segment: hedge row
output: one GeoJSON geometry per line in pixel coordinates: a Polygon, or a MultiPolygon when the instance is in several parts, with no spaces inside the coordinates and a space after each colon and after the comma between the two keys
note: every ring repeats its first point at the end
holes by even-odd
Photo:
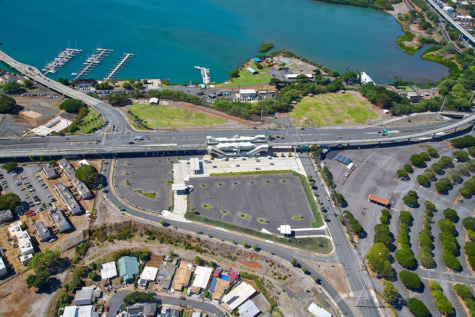
{"type": "Polygon", "coordinates": [[[434,281],[430,281],[428,286],[432,289],[431,293],[435,300],[435,304],[438,309],[441,313],[442,315],[447,316],[451,315],[455,312],[454,311],[452,304],[446,297],[443,293],[442,289],[438,283],[434,281]]]}
{"type": "Polygon", "coordinates": [[[455,226],[450,220],[446,219],[441,219],[438,224],[442,232],[439,235],[439,240],[441,241],[441,245],[443,250],[443,254],[442,258],[446,266],[456,271],[460,271],[462,267],[459,260],[454,256],[459,250],[459,246],[457,240],[454,236],[456,232],[455,226]]]}
{"type": "Polygon", "coordinates": [[[351,230],[355,233],[355,234],[360,235],[364,230],[359,221],[355,219],[353,215],[350,211],[346,210],[343,213],[346,219],[349,221],[351,230]]]}

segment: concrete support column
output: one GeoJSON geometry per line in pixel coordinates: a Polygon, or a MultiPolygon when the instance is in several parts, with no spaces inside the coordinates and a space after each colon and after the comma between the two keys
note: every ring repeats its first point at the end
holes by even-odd
{"type": "Polygon", "coordinates": [[[436,137],[436,133],[434,133],[432,138],[435,138],[436,137]]]}
{"type": "Polygon", "coordinates": [[[458,128],[457,126],[454,130],[455,133],[458,129],[458,128]]]}
{"type": "Polygon", "coordinates": [[[408,142],[410,142],[411,138],[408,138],[408,142]]]}

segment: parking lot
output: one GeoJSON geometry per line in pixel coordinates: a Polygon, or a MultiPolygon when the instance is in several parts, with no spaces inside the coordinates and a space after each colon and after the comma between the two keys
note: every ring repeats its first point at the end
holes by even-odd
{"type": "Polygon", "coordinates": [[[152,156],[137,158],[118,159],[116,162],[115,171],[113,180],[118,194],[126,201],[136,206],[150,210],[159,212],[170,209],[172,205],[172,184],[165,184],[174,176],[171,172],[173,168],[172,162],[177,162],[176,157],[170,157],[170,162],[167,156],[155,156],[154,152],[152,156]],[[143,195],[147,193],[149,197],[143,195]]]}
{"type": "Polygon", "coordinates": [[[311,223],[315,220],[299,179],[289,173],[278,173],[274,174],[224,176],[218,176],[207,178],[192,178],[189,183],[195,188],[190,195],[190,205],[203,216],[240,226],[262,231],[263,229],[275,234],[279,234],[277,228],[281,225],[290,225],[293,229],[304,228],[312,228],[311,223]]]}
{"type": "Polygon", "coordinates": [[[1,179],[2,187],[5,193],[13,193],[19,196],[21,200],[20,208],[19,206],[16,211],[18,216],[23,216],[23,214],[30,210],[38,212],[44,211],[48,207],[50,203],[54,203],[56,200],[53,195],[52,190],[44,182],[40,174],[41,170],[40,166],[30,165],[18,167],[18,173],[10,174],[3,170],[3,179],[1,179]]]}

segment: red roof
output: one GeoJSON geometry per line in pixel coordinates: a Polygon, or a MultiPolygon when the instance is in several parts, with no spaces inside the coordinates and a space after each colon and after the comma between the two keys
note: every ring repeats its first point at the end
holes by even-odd
{"type": "Polygon", "coordinates": [[[389,204],[389,200],[385,199],[375,195],[371,194],[369,194],[368,199],[375,202],[379,203],[386,206],[387,205],[389,204]]]}
{"type": "Polygon", "coordinates": [[[228,271],[227,273],[230,277],[229,281],[231,285],[234,281],[235,281],[237,277],[237,273],[236,273],[232,271],[228,271]]]}
{"type": "Polygon", "coordinates": [[[215,277],[219,277],[220,275],[220,271],[219,270],[215,270],[213,276],[215,277]]]}

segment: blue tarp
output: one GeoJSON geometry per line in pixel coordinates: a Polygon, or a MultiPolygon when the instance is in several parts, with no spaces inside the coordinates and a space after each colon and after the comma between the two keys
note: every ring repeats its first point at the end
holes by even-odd
{"type": "Polygon", "coordinates": [[[257,58],[253,58],[253,61],[257,62],[261,62],[262,60],[261,59],[256,57],[257,58]]]}

